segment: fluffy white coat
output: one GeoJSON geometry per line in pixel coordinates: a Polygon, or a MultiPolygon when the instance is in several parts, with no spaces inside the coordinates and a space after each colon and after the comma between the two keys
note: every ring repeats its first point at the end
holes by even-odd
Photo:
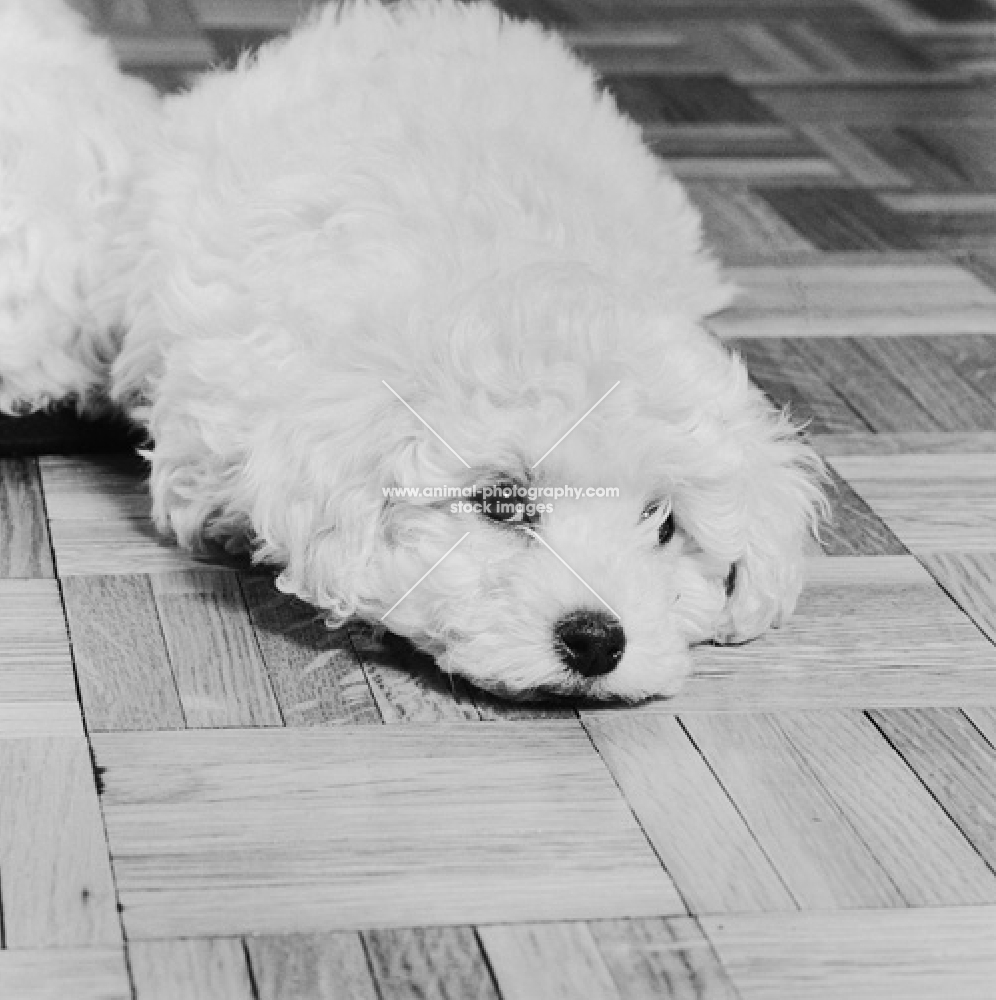
{"type": "Polygon", "coordinates": [[[327,9],[288,37],[156,108],[142,87],[117,76],[104,48],[71,20],[27,18],[18,0],[0,0],[0,407],[30,410],[67,394],[86,401],[99,389],[148,429],[155,520],[185,547],[249,547],[257,560],[279,568],[279,584],[339,620],[355,615],[385,622],[435,656],[441,667],[504,694],[560,693],[631,700],[674,692],[690,668],[690,644],[751,638],[790,612],[798,594],[806,535],[819,508],[818,461],[748,379],[742,362],[703,329],[702,318],[730,300],[687,197],[591,74],[550,32],[505,19],[488,5],[422,0],[386,8],[368,1],[327,9]],[[529,528],[451,511],[450,500],[384,497],[385,487],[488,484],[617,486],[619,498],[562,499],[529,528]],[[589,676],[571,668],[556,629],[565,616],[607,608],[625,631],[625,649],[612,671],[589,676]],[[53,47],[75,86],[36,88],[53,47]],[[535,462],[615,383],[617,387],[534,469],[535,462]],[[7,64],[2,47],[13,26],[19,62],[7,64]],[[73,135],[75,156],[52,156],[73,135]],[[670,539],[660,526],[670,513],[677,530],[670,539]],[[56,177],[36,176],[43,159],[56,177]]]}

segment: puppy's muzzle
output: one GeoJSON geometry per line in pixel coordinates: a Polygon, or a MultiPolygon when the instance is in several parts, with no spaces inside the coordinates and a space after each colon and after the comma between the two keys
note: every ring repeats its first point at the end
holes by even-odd
{"type": "Polygon", "coordinates": [[[583,609],[564,616],[554,626],[557,653],[566,666],[572,670],[585,676],[596,676],[611,672],[621,660],[626,644],[626,637],[623,627],[617,618],[601,610],[583,609]]]}

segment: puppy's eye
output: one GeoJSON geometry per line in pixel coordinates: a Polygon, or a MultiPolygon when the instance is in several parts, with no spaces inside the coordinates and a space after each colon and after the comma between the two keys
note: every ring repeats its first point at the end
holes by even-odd
{"type": "Polygon", "coordinates": [[[662,523],[658,532],[659,545],[666,545],[674,535],[675,531],[675,525],[673,513],[669,512],[667,516],[662,523]]]}
{"type": "Polygon", "coordinates": [[[495,483],[485,491],[490,495],[483,497],[481,514],[494,522],[512,525],[530,525],[539,522],[539,517],[535,503],[530,501],[524,488],[519,484],[510,480],[502,480],[495,483]]]}
{"type": "Polygon", "coordinates": [[[659,527],[658,540],[660,545],[666,545],[675,534],[675,523],[673,513],[667,501],[653,501],[644,508],[640,519],[646,520],[660,515],[662,509],[666,504],[667,513],[659,527]]]}

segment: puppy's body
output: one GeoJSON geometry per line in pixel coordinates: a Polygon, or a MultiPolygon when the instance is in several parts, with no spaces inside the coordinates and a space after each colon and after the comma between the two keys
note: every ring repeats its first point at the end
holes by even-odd
{"type": "Polygon", "coordinates": [[[0,0],[0,411],[38,408],[71,395],[86,406],[106,389],[109,362],[114,359],[121,330],[120,297],[121,276],[113,273],[112,243],[123,230],[137,175],[139,151],[144,151],[159,114],[154,93],[139,81],[121,77],[104,42],[86,34],[84,21],[55,0],[0,0]]]}
{"type": "Polygon", "coordinates": [[[506,22],[489,6],[427,1],[388,9],[362,2],[323,15],[230,73],[215,74],[165,105],[161,127],[143,148],[140,186],[116,235],[99,299],[126,331],[108,392],[151,432],[154,515],[185,546],[249,544],[261,560],[281,568],[280,584],[336,616],[380,617],[437,656],[442,666],[506,694],[546,691],[632,698],[673,691],[688,670],[688,644],[712,638],[747,639],[790,610],[798,592],[802,544],[818,496],[809,477],[817,462],[747,380],[743,366],[699,327],[728,297],[710,258],[701,251],[698,218],[678,185],[641,144],[638,132],[557,39],[534,27],[506,22]],[[456,510],[436,497],[390,498],[389,487],[486,486],[495,482],[619,489],[618,498],[562,498],[528,530],[456,510]],[[545,458],[557,439],[614,385],[610,394],[545,458]],[[611,652],[590,657],[589,641],[605,643],[611,630],[611,652]],[[406,593],[454,545],[453,552],[406,597],[406,593]]]}

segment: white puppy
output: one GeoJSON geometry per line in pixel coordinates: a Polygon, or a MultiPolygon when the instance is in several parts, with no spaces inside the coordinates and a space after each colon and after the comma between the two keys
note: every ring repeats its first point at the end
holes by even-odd
{"type": "Polygon", "coordinates": [[[749,639],[792,611],[807,534],[820,510],[819,462],[749,380],[742,363],[702,328],[702,318],[729,300],[714,263],[701,247],[699,218],[682,191],[585,67],[551,33],[505,19],[488,5],[421,0],[387,8],[367,1],[330,9],[232,71],[208,75],[189,93],[166,100],[159,123],[142,90],[112,76],[105,50],[76,33],[65,73],[80,72],[71,96],[6,89],[37,78],[61,28],[46,40],[18,14],[0,14],[0,37],[13,31],[20,59],[0,72],[0,404],[9,409],[37,407],[68,391],[86,399],[103,371],[108,344],[118,351],[106,394],[150,432],[153,510],[159,525],[191,549],[249,546],[257,560],[280,568],[279,585],[338,618],[380,619],[436,657],[441,667],[505,695],[552,693],[632,700],[674,692],[690,668],[689,644],[749,639]],[[496,486],[549,509],[502,510],[484,491],[496,486]],[[42,156],[58,177],[18,180],[42,156]],[[55,157],[76,134],[93,156],[55,157]],[[41,204],[35,185],[53,183],[65,196],[41,204]],[[547,496],[560,487],[619,495],[547,496]],[[122,213],[121,161],[131,190],[122,213]]]}

